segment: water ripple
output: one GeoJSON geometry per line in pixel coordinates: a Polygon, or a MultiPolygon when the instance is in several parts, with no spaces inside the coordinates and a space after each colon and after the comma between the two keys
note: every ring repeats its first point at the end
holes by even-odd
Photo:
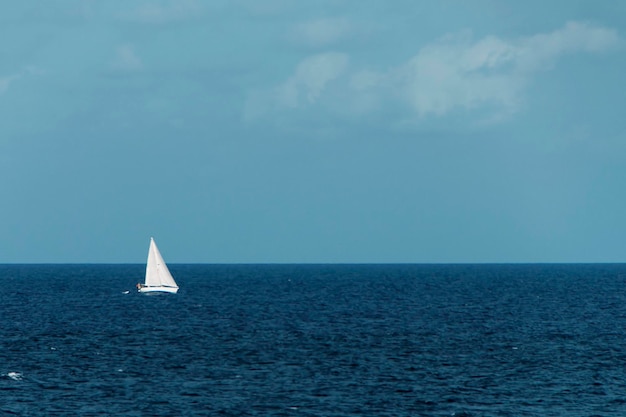
{"type": "Polygon", "coordinates": [[[125,294],[143,273],[141,265],[114,265],[24,266],[0,266],[4,287],[0,302],[3,320],[0,338],[0,412],[8,415],[85,416],[120,415],[209,416],[556,416],[626,415],[626,375],[623,331],[626,314],[624,265],[364,265],[236,266],[174,265],[170,268],[182,286],[177,296],[144,297],[132,292],[125,294]]]}

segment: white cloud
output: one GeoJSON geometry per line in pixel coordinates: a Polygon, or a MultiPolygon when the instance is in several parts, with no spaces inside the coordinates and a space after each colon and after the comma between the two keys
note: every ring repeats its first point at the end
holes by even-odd
{"type": "Polygon", "coordinates": [[[346,70],[349,59],[346,54],[334,52],[330,52],[311,56],[299,63],[293,75],[284,83],[278,87],[276,91],[279,102],[288,107],[297,107],[305,103],[311,104],[317,101],[328,83],[337,78],[346,70]]]}
{"type": "Polygon", "coordinates": [[[614,30],[579,22],[569,22],[563,28],[547,34],[540,34],[522,39],[516,45],[518,56],[516,62],[521,70],[528,72],[551,67],[560,56],[569,53],[583,52],[592,53],[604,52],[618,46],[621,42],[619,35],[614,30]]]}
{"type": "Polygon", "coordinates": [[[361,115],[382,110],[390,114],[391,109],[402,112],[402,106],[409,109],[413,118],[421,119],[446,115],[456,110],[479,110],[480,118],[479,123],[491,123],[505,120],[520,109],[526,87],[539,72],[552,69],[562,55],[578,53],[600,53],[620,46],[622,41],[616,31],[585,23],[571,22],[556,31],[512,39],[489,36],[475,40],[470,32],[450,34],[424,46],[408,61],[382,72],[363,69],[348,73],[348,54],[335,52],[311,56],[300,63],[293,74],[285,82],[274,88],[256,91],[250,95],[246,109],[247,115],[253,114],[257,117],[282,108],[302,108],[322,100],[326,92],[328,83],[334,81],[333,92],[340,91],[332,100],[325,101],[336,111],[361,115]]]}
{"type": "Polygon", "coordinates": [[[294,30],[295,36],[306,44],[316,47],[325,46],[334,43],[349,34],[352,28],[350,23],[347,19],[341,18],[323,18],[302,23],[295,26],[294,30]]]}
{"type": "Polygon", "coordinates": [[[487,103],[510,109],[516,106],[519,93],[524,83],[524,79],[509,71],[499,71],[504,67],[509,69],[516,51],[507,44],[495,38],[488,38],[474,44],[458,37],[454,39],[449,38],[425,47],[399,71],[400,76],[398,81],[402,84],[406,97],[418,115],[422,117],[429,114],[442,115],[457,107],[471,108],[487,103]]]}
{"type": "Polygon", "coordinates": [[[554,32],[513,40],[507,40],[491,36],[475,42],[468,33],[445,37],[434,43],[426,46],[402,68],[403,78],[399,81],[406,86],[407,98],[419,116],[442,115],[456,108],[472,109],[481,106],[493,106],[497,111],[514,112],[522,98],[523,89],[535,72],[551,68],[559,57],[567,53],[586,52],[602,52],[619,44],[619,37],[615,31],[582,23],[573,22],[554,32]]]}
{"type": "Polygon", "coordinates": [[[143,66],[141,59],[136,55],[131,45],[122,45],[117,48],[115,55],[111,63],[111,69],[118,71],[129,72],[141,70],[143,66]]]}
{"type": "Polygon", "coordinates": [[[336,52],[328,52],[310,56],[301,61],[296,67],[293,74],[284,82],[277,86],[267,89],[257,89],[249,93],[245,104],[243,118],[248,121],[256,120],[264,115],[287,108],[293,109],[306,107],[316,103],[322,95],[328,84],[336,80],[346,72],[349,61],[348,55],[336,52]]]}

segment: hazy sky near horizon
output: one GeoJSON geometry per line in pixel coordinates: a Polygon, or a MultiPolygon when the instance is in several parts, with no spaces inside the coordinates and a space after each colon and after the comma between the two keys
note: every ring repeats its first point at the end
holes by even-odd
{"type": "Polygon", "coordinates": [[[154,236],[167,262],[235,263],[330,262],[626,262],[626,90],[626,2],[584,0],[539,1],[477,0],[458,1],[298,0],[60,0],[52,2],[2,2],[0,11],[0,262],[145,262],[150,236],[154,236]]]}

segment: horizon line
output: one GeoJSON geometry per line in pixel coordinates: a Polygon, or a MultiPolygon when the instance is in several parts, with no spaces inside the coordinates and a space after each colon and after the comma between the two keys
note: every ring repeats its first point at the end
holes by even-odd
{"type": "MultiPolygon", "coordinates": [[[[544,261],[540,262],[526,261],[504,262],[470,262],[455,261],[451,262],[167,262],[167,266],[178,265],[225,265],[258,266],[265,265],[269,266],[312,265],[365,265],[466,265],[605,265],[626,264],[626,261],[604,261],[600,262],[582,261],[578,262],[564,261],[544,261]]],[[[69,265],[145,265],[145,262],[0,262],[0,266],[21,265],[54,265],[58,266],[69,265]]]]}

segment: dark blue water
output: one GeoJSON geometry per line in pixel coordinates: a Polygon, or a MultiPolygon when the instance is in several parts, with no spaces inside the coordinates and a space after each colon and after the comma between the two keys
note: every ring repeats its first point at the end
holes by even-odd
{"type": "Polygon", "coordinates": [[[626,416],[626,265],[359,265],[239,266],[173,265],[169,267],[182,288],[177,295],[147,296],[134,293],[134,284],[143,277],[144,265],[7,265],[0,267],[0,313],[0,415],[41,416],[469,416],[626,416]]]}

